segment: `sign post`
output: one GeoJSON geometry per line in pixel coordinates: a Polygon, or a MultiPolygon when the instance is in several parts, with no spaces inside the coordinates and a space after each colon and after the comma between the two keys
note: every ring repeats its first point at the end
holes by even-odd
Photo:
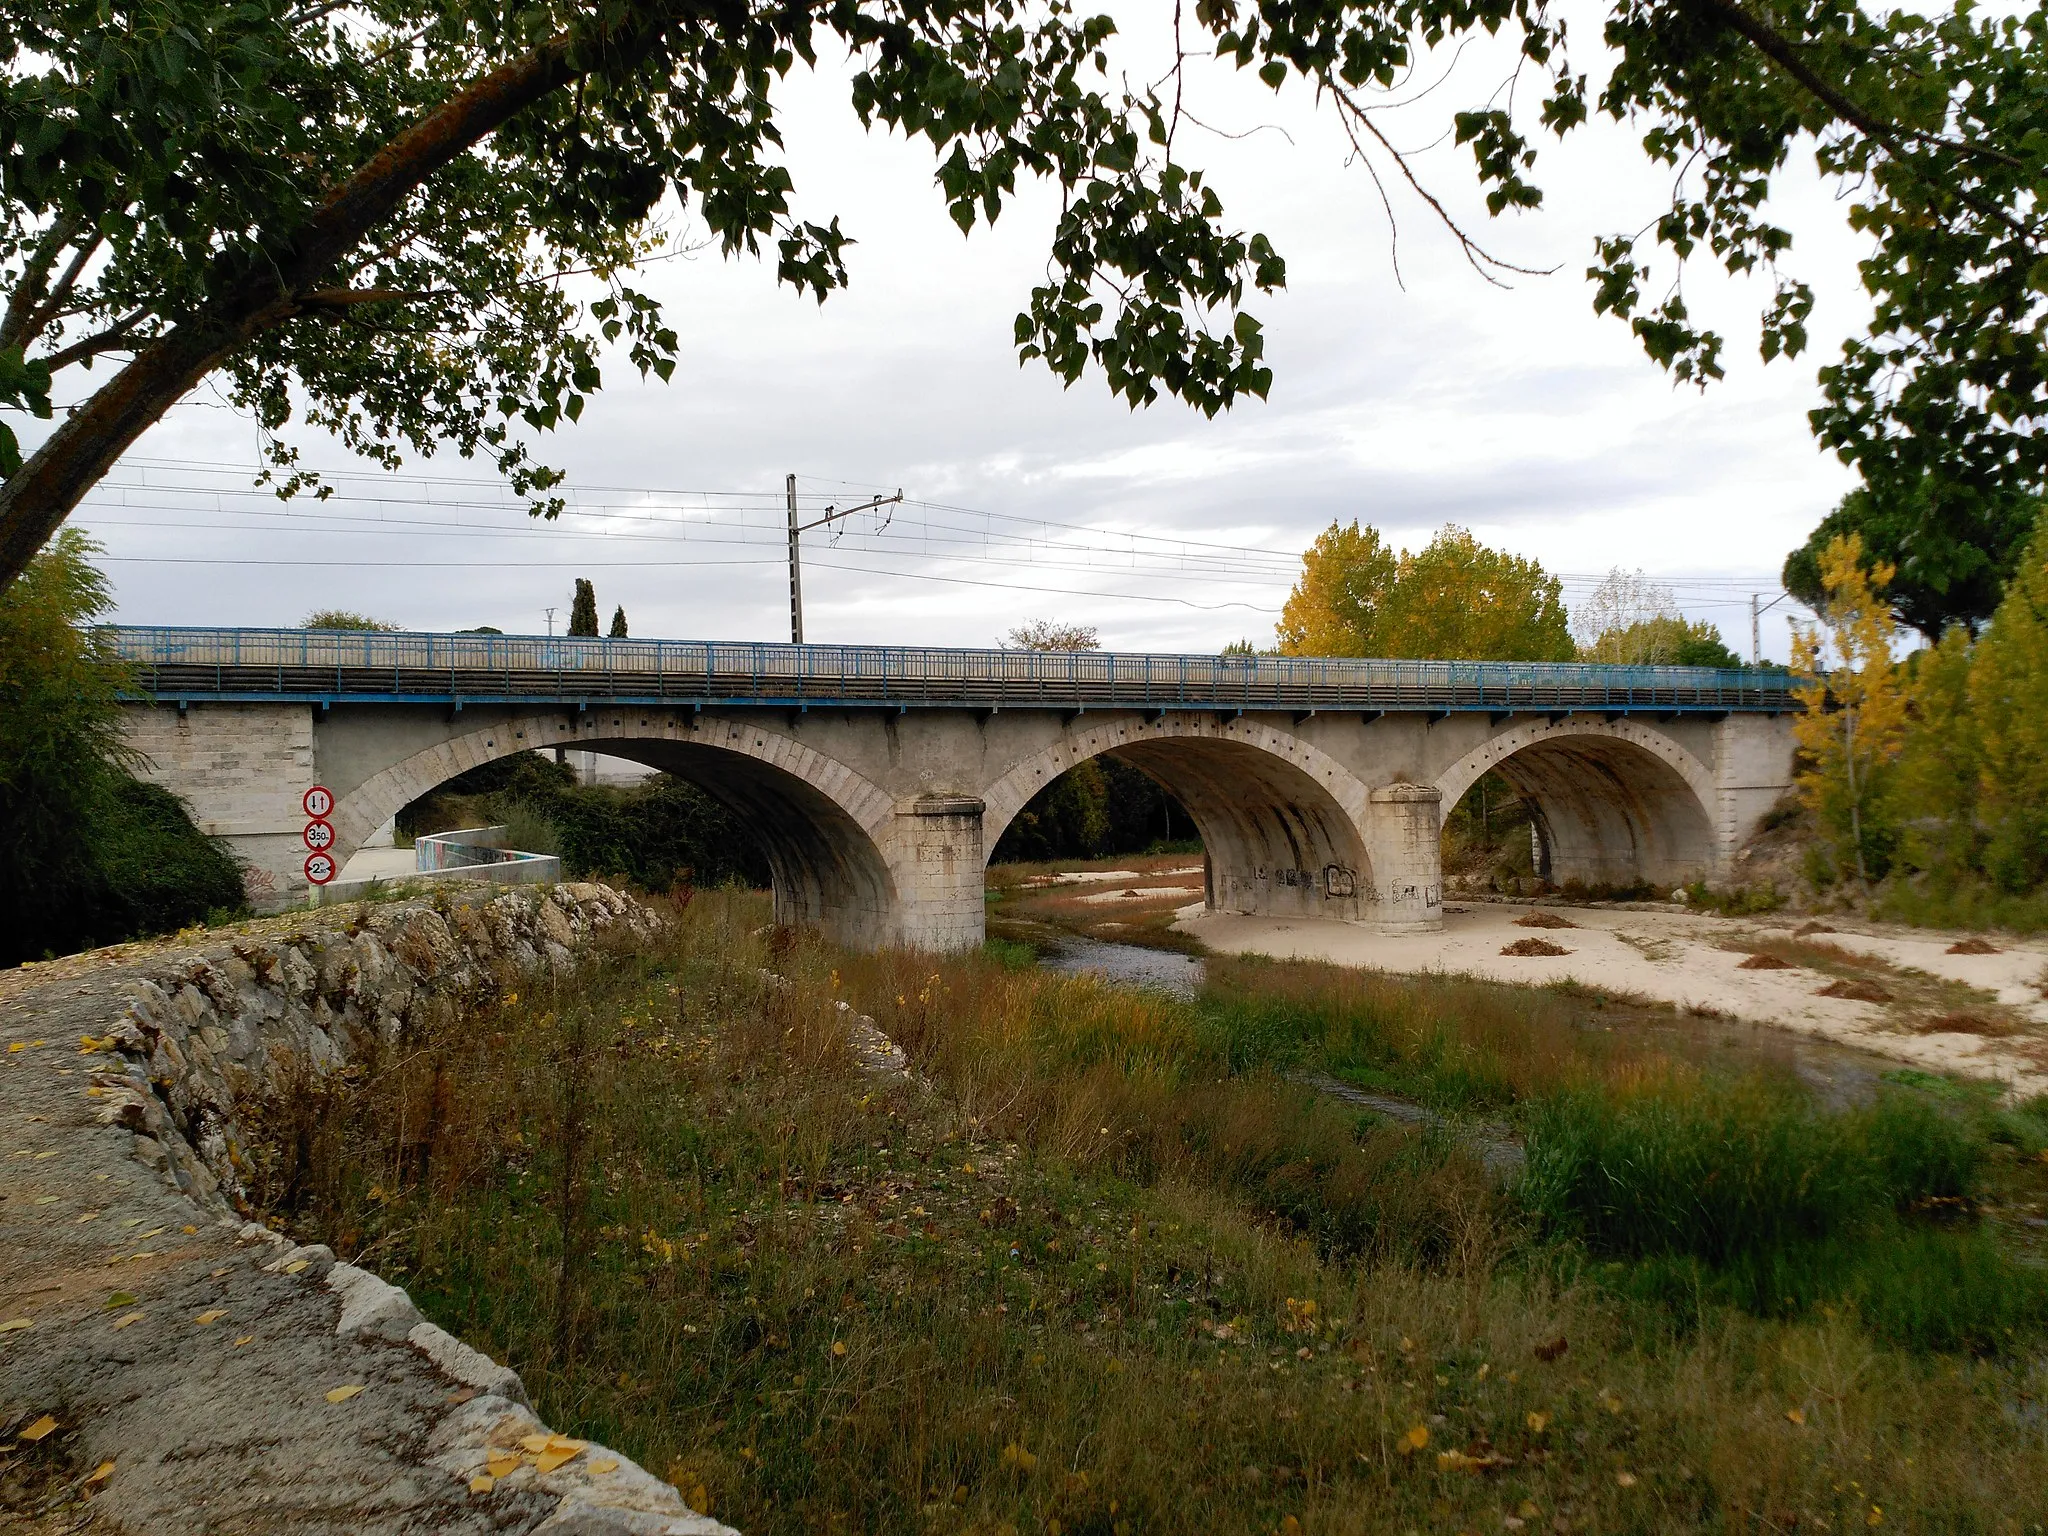
{"type": "Polygon", "coordinates": [[[302,798],[302,808],[309,819],[302,833],[303,844],[310,850],[303,867],[308,883],[316,889],[333,881],[340,869],[331,850],[336,840],[335,828],[327,818],[334,809],[334,796],[326,786],[315,784],[307,789],[302,798]]]}

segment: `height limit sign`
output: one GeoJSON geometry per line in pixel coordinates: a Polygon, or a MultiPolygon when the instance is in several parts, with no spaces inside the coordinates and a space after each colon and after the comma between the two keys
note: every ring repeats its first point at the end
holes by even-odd
{"type": "Polygon", "coordinates": [[[336,839],[335,829],[327,818],[334,808],[334,796],[325,786],[315,785],[307,789],[302,799],[302,807],[308,819],[302,835],[305,846],[310,850],[304,864],[304,871],[309,883],[317,887],[331,882],[338,872],[337,861],[331,851],[336,839]]]}

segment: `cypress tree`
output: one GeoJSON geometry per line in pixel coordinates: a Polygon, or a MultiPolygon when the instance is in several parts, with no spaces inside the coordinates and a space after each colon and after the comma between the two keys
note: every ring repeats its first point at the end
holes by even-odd
{"type": "Polygon", "coordinates": [[[622,604],[616,607],[611,622],[609,632],[609,638],[620,639],[628,638],[628,627],[622,604]]]}
{"type": "Polygon", "coordinates": [[[593,585],[588,579],[577,577],[567,633],[571,637],[597,637],[599,633],[597,609],[593,585]]]}

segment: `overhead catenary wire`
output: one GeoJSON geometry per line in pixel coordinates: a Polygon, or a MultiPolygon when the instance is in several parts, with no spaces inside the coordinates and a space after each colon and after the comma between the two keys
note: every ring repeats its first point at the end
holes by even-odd
{"type": "MultiPolygon", "coordinates": [[[[785,551],[787,506],[784,496],[762,491],[686,490],[579,485],[559,488],[567,509],[557,522],[534,522],[500,479],[360,470],[322,473],[328,495],[318,501],[283,501],[244,467],[136,458],[125,460],[81,507],[81,522],[93,528],[440,541],[546,541],[578,550],[571,558],[591,568],[779,567],[785,551]],[[660,548],[759,548],[752,559],[659,559],[660,548]],[[594,556],[606,545],[650,546],[646,554],[610,562],[594,556]],[[497,520],[510,512],[521,520],[509,526],[497,520]]],[[[880,578],[1111,600],[1168,603],[1200,610],[1280,611],[1277,599],[1301,575],[1301,551],[1097,526],[906,497],[886,538],[854,529],[811,558],[821,568],[880,578]],[[990,565],[1057,574],[1172,582],[1181,593],[1112,591],[1082,586],[1031,585],[974,572],[990,565]],[[1206,601],[1180,594],[1193,587],[1261,590],[1232,601],[1206,601]],[[905,559],[953,567],[960,575],[900,568],[905,559]]],[[[1783,592],[1775,576],[1716,573],[1651,577],[1687,609],[1744,608],[1754,591],[1783,592]]],[[[401,570],[419,561],[170,555],[124,552],[116,563],[401,570]]],[[[862,483],[799,476],[799,498],[820,507],[862,483]]],[[[1553,572],[1568,600],[1584,597],[1609,578],[1606,573],[1553,572]]],[[[484,569],[556,568],[561,562],[477,558],[464,552],[461,564],[484,569]]]]}

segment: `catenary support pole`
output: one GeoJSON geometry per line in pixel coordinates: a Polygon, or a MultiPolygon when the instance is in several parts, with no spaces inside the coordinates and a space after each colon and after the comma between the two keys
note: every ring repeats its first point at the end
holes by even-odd
{"type": "Polygon", "coordinates": [[[798,522],[797,476],[792,472],[786,479],[788,523],[788,549],[791,639],[793,644],[802,644],[804,639],[803,628],[800,559],[800,530],[798,522]]]}

